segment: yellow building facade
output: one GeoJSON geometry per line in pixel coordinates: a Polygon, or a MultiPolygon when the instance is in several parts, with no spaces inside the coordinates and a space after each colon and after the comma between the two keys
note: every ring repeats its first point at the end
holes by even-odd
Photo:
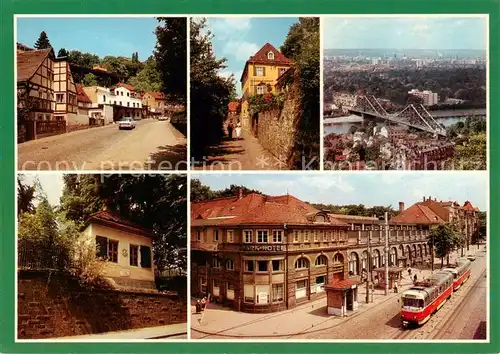
{"type": "Polygon", "coordinates": [[[243,126],[249,127],[249,100],[252,96],[269,92],[273,93],[277,92],[276,84],[279,77],[285,73],[292,65],[292,62],[273,46],[267,42],[259,51],[246,62],[241,78],[242,91],[241,108],[241,113],[240,115],[243,126]]]}

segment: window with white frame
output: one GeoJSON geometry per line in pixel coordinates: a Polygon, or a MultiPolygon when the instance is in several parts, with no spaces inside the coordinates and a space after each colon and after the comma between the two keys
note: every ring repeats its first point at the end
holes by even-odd
{"type": "Polygon", "coordinates": [[[268,272],[268,261],[266,260],[262,261],[257,261],[257,272],[268,272]]]}
{"type": "Polygon", "coordinates": [[[268,52],[267,56],[269,60],[274,60],[275,57],[273,52],[271,51],[269,52],[268,52]]]}
{"type": "Polygon", "coordinates": [[[305,258],[300,258],[296,261],[295,265],[295,269],[301,269],[308,268],[309,263],[307,259],[305,258]]]}
{"type": "Polygon", "coordinates": [[[259,94],[264,94],[265,92],[265,86],[261,85],[260,85],[256,87],[256,93],[259,94]]]}
{"type": "Polygon", "coordinates": [[[309,232],[308,230],[304,230],[304,242],[309,242],[309,232]]]}
{"type": "Polygon", "coordinates": [[[318,234],[319,234],[318,230],[314,230],[313,232],[313,236],[314,242],[317,242],[318,240],[318,234]]]}
{"type": "Polygon", "coordinates": [[[228,230],[227,233],[227,242],[229,243],[233,243],[234,241],[234,230],[228,230]]]}
{"type": "Polygon", "coordinates": [[[234,264],[233,260],[229,259],[226,262],[226,269],[229,270],[234,270],[234,264]]]}
{"type": "Polygon", "coordinates": [[[284,267],[283,266],[283,260],[272,260],[272,268],[273,272],[276,272],[283,271],[284,267]]]}
{"type": "Polygon", "coordinates": [[[257,233],[257,243],[268,243],[268,230],[258,230],[257,233]]]}
{"type": "Polygon", "coordinates": [[[264,67],[256,67],[255,70],[256,76],[264,76],[264,67]]]}
{"type": "Polygon", "coordinates": [[[282,243],[282,230],[273,230],[273,243],[282,243]]]}
{"type": "Polygon", "coordinates": [[[244,230],[244,242],[247,243],[252,243],[252,231],[250,230],[244,230]]]}
{"type": "Polygon", "coordinates": [[[244,284],[244,302],[253,303],[254,301],[254,293],[255,293],[253,284],[244,284]]]}
{"type": "Polygon", "coordinates": [[[253,272],[254,270],[254,261],[252,260],[246,260],[244,261],[245,267],[245,271],[249,272],[253,272]]]}
{"type": "Polygon", "coordinates": [[[293,233],[293,242],[299,242],[299,232],[298,230],[294,230],[293,233]]]}
{"type": "Polygon", "coordinates": [[[220,268],[221,264],[220,266],[220,260],[218,258],[214,258],[212,261],[212,267],[215,268],[220,268]]]}
{"type": "Polygon", "coordinates": [[[321,255],[316,258],[315,265],[318,266],[323,266],[327,265],[327,260],[325,256],[321,255]]]}

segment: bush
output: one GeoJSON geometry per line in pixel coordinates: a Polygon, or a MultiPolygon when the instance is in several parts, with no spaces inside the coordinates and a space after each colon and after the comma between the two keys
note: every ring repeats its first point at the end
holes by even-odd
{"type": "Polygon", "coordinates": [[[80,285],[92,288],[97,286],[104,287],[105,283],[103,279],[103,275],[105,266],[105,262],[96,255],[96,246],[92,243],[81,241],[76,244],[73,267],[71,271],[73,275],[78,277],[80,285]]]}

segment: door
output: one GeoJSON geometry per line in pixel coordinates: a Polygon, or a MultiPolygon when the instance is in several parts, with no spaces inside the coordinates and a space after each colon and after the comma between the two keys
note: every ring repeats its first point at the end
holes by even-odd
{"type": "Polygon", "coordinates": [[[346,297],[346,309],[349,311],[353,311],[353,289],[351,289],[347,291],[345,295],[346,297]]]}

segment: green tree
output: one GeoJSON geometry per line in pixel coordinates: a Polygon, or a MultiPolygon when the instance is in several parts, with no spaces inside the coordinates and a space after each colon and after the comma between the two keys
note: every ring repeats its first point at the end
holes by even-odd
{"type": "Polygon", "coordinates": [[[94,86],[98,85],[97,81],[97,77],[92,73],[87,73],[83,78],[82,82],[83,86],[94,86]]]}
{"type": "Polygon", "coordinates": [[[182,104],[186,104],[187,86],[187,82],[186,78],[187,70],[187,22],[186,18],[163,18],[158,18],[159,25],[156,29],[157,42],[154,53],[161,78],[162,86],[162,92],[169,98],[182,104]]]}
{"type": "Polygon", "coordinates": [[[191,66],[190,79],[191,91],[190,89],[191,101],[191,135],[198,137],[195,139],[191,139],[191,152],[192,156],[197,162],[201,160],[208,146],[218,144],[222,140],[223,134],[223,122],[227,114],[230,93],[234,86],[234,82],[231,78],[227,79],[219,76],[219,70],[225,68],[224,62],[226,58],[218,59],[214,55],[212,48],[211,40],[214,36],[206,28],[206,19],[191,19],[190,34],[190,60],[191,66]]]}
{"type": "Polygon", "coordinates": [[[65,48],[61,48],[58,52],[57,57],[61,58],[62,57],[68,57],[69,53],[65,48]]]}
{"type": "Polygon", "coordinates": [[[23,179],[24,179],[23,175],[18,175],[17,180],[17,197],[18,215],[25,213],[30,213],[34,211],[34,207],[33,203],[35,191],[34,187],[23,183],[23,179]]]}
{"type": "Polygon", "coordinates": [[[141,71],[139,71],[137,75],[132,77],[128,81],[128,83],[136,88],[136,90],[141,92],[152,91],[161,91],[162,86],[161,76],[157,68],[155,56],[150,56],[145,63],[141,71]]]}
{"type": "Polygon", "coordinates": [[[100,61],[99,56],[88,53],[81,52],[76,50],[72,50],[67,54],[68,60],[69,62],[75,65],[91,69],[93,66],[100,63],[100,61]]]}
{"type": "Polygon", "coordinates": [[[487,235],[487,213],[484,211],[480,211],[479,213],[478,211],[478,216],[480,223],[479,222],[478,238],[481,239],[486,239],[487,235]]]}
{"type": "Polygon", "coordinates": [[[126,64],[124,60],[120,58],[113,56],[105,56],[102,60],[101,64],[109,71],[116,74],[120,81],[122,82],[126,81],[130,75],[126,64]]]}
{"type": "Polygon", "coordinates": [[[452,251],[457,244],[457,236],[452,226],[446,224],[442,224],[431,228],[428,238],[428,243],[432,250],[434,250],[436,256],[441,259],[441,268],[443,267],[444,257],[448,256],[452,251]]]}
{"type": "Polygon", "coordinates": [[[281,52],[286,56],[293,61],[296,68],[301,97],[302,112],[299,123],[298,135],[295,140],[295,144],[293,150],[293,155],[289,159],[293,164],[293,168],[302,169],[303,158],[306,162],[315,161],[309,165],[313,169],[319,168],[319,145],[320,139],[319,135],[320,113],[320,108],[319,104],[320,98],[320,69],[319,65],[320,59],[320,45],[319,18],[313,17],[300,18],[298,23],[292,25],[281,48],[281,52]]]}
{"type": "Polygon", "coordinates": [[[486,134],[478,134],[470,137],[467,140],[463,145],[457,145],[454,160],[454,168],[464,170],[486,170],[486,153],[487,139],[486,134]]]}
{"type": "Polygon", "coordinates": [[[50,48],[52,47],[49,40],[47,35],[45,31],[42,31],[38,39],[35,43],[34,47],[37,49],[45,49],[50,48]]]}

